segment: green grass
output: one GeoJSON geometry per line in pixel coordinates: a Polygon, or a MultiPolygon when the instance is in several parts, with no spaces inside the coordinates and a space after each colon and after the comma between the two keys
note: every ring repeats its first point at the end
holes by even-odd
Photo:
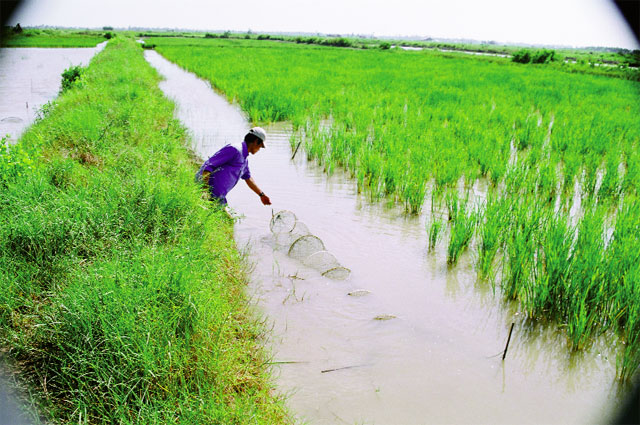
{"type": "Polygon", "coordinates": [[[9,352],[46,419],[58,423],[132,424],[153,423],[273,424],[290,422],[282,400],[273,394],[271,379],[266,368],[268,358],[262,346],[264,329],[252,314],[244,291],[248,276],[244,260],[237,252],[232,235],[232,225],[221,211],[210,208],[192,180],[197,167],[189,151],[185,130],[173,117],[173,106],[158,89],[159,77],[142,57],[142,49],[129,39],[113,39],[41,120],[34,124],[16,145],[0,152],[0,297],[0,342],[9,352]]]}
{"type": "Polygon", "coordinates": [[[451,226],[450,239],[447,254],[447,262],[450,266],[456,264],[460,256],[468,247],[475,230],[478,218],[478,214],[476,208],[468,201],[468,196],[460,199],[457,192],[449,192],[446,196],[446,201],[449,212],[449,219],[451,226]]]}
{"type": "Polygon", "coordinates": [[[426,226],[428,243],[428,247],[430,251],[435,249],[438,242],[441,238],[444,225],[443,221],[437,215],[432,212],[426,226]]]}
{"type": "Polygon", "coordinates": [[[49,29],[25,29],[20,33],[14,33],[9,30],[4,33],[2,37],[2,47],[94,47],[98,44],[106,40],[105,35],[108,31],[82,30],[84,31],[71,30],[49,29]]]}
{"type": "Polygon", "coordinates": [[[150,38],[162,55],[210,81],[212,85],[240,104],[254,122],[290,120],[297,131],[292,147],[301,141],[308,157],[317,160],[328,173],[340,166],[350,171],[360,191],[373,201],[387,199],[404,205],[408,213],[418,213],[431,191],[433,211],[445,211],[449,206],[451,222],[442,230],[437,217],[428,219],[428,244],[432,249],[443,231],[449,232],[448,261],[453,265],[468,246],[477,246],[477,269],[481,277],[489,278],[506,299],[515,299],[529,318],[555,324],[565,330],[570,347],[577,350],[587,347],[593,336],[613,328],[622,343],[618,375],[624,379],[636,373],[640,352],[635,314],[640,310],[640,299],[630,287],[636,273],[628,261],[640,251],[637,227],[640,221],[633,208],[640,182],[640,120],[639,83],[601,69],[584,74],[579,66],[555,64],[517,64],[506,58],[464,56],[430,50],[412,51],[344,48],[240,39],[150,38]],[[479,180],[487,187],[486,202],[476,209],[454,208],[461,193],[447,202],[441,195],[465,186],[464,193],[479,180]],[[246,66],[248,59],[257,66],[246,66]]]}
{"type": "Polygon", "coordinates": [[[478,220],[479,224],[477,233],[479,241],[477,269],[481,277],[492,281],[494,271],[494,265],[496,257],[504,241],[503,235],[500,231],[509,215],[509,206],[505,197],[502,197],[492,192],[480,208],[481,214],[478,220]]]}

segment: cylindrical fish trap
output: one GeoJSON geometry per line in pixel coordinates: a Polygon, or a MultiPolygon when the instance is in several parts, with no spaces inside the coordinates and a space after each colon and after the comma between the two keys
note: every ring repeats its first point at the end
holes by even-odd
{"type": "Polygon", "coordinates": [[[284,210],[273,215],[270,224],[270,228],[275,237],[276,242],[276,246],[285,250],[290,257],[300,261],[306,266],[314,269],[320,272],[324,276],[336,280],[343,280],[348,278],[350,274],[350,270],[342,266],[338,261],[334,255],[327,251],[321,239],[311,233],[305,224],[298,220],[294,213],[284,210]]]}

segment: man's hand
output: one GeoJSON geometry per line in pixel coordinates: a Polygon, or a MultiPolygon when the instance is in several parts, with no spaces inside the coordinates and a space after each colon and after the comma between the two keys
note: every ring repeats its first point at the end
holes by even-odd
{"type": "Polygon", "coordinates": [[[255,192],[260,198],[261,202],[265,205],[271,205],[271,202],[268,196],[266,196],[256,184],[252,177],[245,180],[245,181],[249,188],[255,192]]]}
{"type": "Polygon", "coordinates": [[[271,202],[269,198],[266,194],[262,193],[260,195],[260,199],[264,206],[265,205],[271,205],[271,202]]]}

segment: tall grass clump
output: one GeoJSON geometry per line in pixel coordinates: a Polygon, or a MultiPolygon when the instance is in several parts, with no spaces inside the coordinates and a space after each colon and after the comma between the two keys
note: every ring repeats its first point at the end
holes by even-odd
{"type": "Polygon", "coordinates": [[[456,192],[450,192],[446,197],[447,206],[449,211],[449,220],[451,224],[450,237],[447,253],[447,262],[450,266],[456,264],[462,252],[466,250],[472,238],[478,218],[478,214],[475,206],[470,203],[468,197],[461,200],[456,192]]]}
{"type": "Polygon", "coordinates": [[[605,299],[609,283],[604,279],[604,216],[601,210],[594,207],[586,212],[577,229],[577,236],[572,254],[574,258],[567,281],[567,295],[574,294],[567,298],[566,306],[568,319],[567,334],[572,347],[576,349],[581,349],[588,343],[595,324],[603,318],[607,312],[608,303],[605,299]]]}
{"type": "Polygon", "coordinates": [[[557,316],[567,315],[566,304],[570,297],[571,291],[569,287],[569,280],[572,262],[574,258],[573,252],[575,237],[575,229],[572,225],[568,216],[564,214],[553,215],[547,214],[545,218],[544,232],[535,253],[535,282],[537,290],[537,296],[531,299],[531,305],[528,311],[530,316],[542,319],[550,312],[557,316]]]}
{"type": "Polygon", "coordinates": [[[496,195],[492,192],[486,200],[480,211],[478,231],[479,235],[478,258],[477,266],[480,276],[484,278],[492,278],[493,270],[495,259],[503,243],[502,227],[509,217],[509,206],[505,198],[496,195]]]}
{"type": "Polygon", "coordinates": [[[84,68],[80,66],[71,66],[62,73],[61,92],[63,92],[71,88],[80,78],[83,72],[84,68]]]}
{"type": "Polygon", "coordinates": [[[143,59],[141,49],[131,40],[117,36],[83,73],[83,84],[69,87],[45,117],[32,126],[15,146],[0,152],[0,222],[0,340],[46,420],[57,423],[159,423],[258,423],[269,424],[290,422],[281,401],[273,393],[266,367],[267,357],[260,345],[264,330],[249,311],[244,289],[248,273],[234,245],[231,225],[222,212],[205,204],[192,180],[196,165],[191,158],[184,128],[173,118],[173,105],[159,92],[157,74],[143,59]]]}
{"type": "Polygon", "coordinates": [[[523,197],[512,205],[509,223],[505,236],[505,265],[501,286],[505,298],[516,300],[520,299],[525,300],[531,299],[533,286],[533,273],[534,255],[537,245],[536,236],[541,224],[542,213],[531,198],[523,197]]]}
{"type": "Polygon", "coordinates": [[[428,250],[434,250],[438,242],[442,236],[443,227],[443,223],[441,219],[432,214],[431,219],[427,224],[428,244],[428,250]]]}
{"type": "Polygon", "coordinates": [[[613,232],[606,248],[604,279],[609,284],[610,306],[610,312],[608,316],[621,335],[624,342],[624,353],[617,360],[618,369],[621,376],[631,378],[640,363],[640,288],[639,271],[640,257],[640,204],[637,196],[628,196],[621,204],[617,211],[613,232]]]}

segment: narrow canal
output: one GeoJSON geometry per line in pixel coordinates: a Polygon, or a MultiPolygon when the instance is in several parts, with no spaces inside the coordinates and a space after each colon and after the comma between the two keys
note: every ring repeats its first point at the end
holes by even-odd
{"type": "MultiPolygon", "coordinates": [[[[228,196],[229,203],[241,218],[235,227],[235,236],[239,249],[246,252],[254,267],[250,289],[258,310],[272,327],[270,345],[274,355],[274,370],[280,391],[289,395],[289,405],[296,415],[312,424],[361,423],[389,424],[460,423],[603,423],[617,403],[614,381],[615,363],[605,341],[595,343],[593,349],[584,355],[571,356],[561,334],[548,329],[525,326],[517,312],[505,307],[490,288],[477,283],[470,253],[463,257],[455,269],[447,268],[444,249],[428,253],[424,217],[406,216],[402,210],[369,203],[357,194],[355,183],[340,171],[329,177],[301,152],[291,161],[290,130],[286,123],[267,126],[267,148],[250,158],[252,175],[274,204],[266,208],[242,182],[228,196]],[[345,281],[332,280],[287,255],[278,245],[269,225],[273,214],[283,209],[293,212],[352,275],[345,281]],[[511,323],[516,323],[507,358],[502,362],[501,358],[511,323]]],[[[194,150],[204,160],[224,144],[240,142],[250,126],[244,114],[211,89],[210,85],[162,58],[156,52],[146,51],[146,58],[166,79],[160,87],[177,104],[177,116],[191,132],[194,150]]]]}
{"type": "Polygon", "coordinates": [[[61,86],[61,75],[64,70],[72,66],[86,66],[94,55],[103,49],[107,42],[106,41],[93,48],[0,48],[0,139],[9,135],[9,142],[15,142],[26,128],[35,120],[38,111],[43,105],[57,97],[61,86]]]}

